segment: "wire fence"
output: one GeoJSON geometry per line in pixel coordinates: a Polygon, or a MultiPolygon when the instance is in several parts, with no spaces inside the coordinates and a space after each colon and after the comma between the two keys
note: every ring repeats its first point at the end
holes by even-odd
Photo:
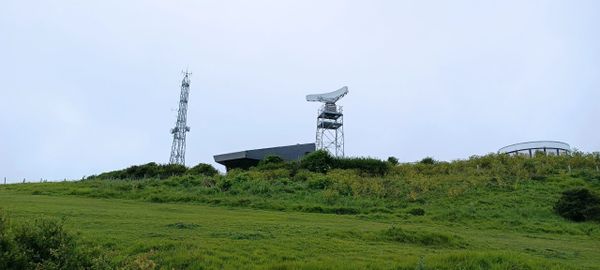
{"type": "Polygon", "coordinates": [[[24,178],[21,180],[13,180],[6,178],[8,177],[3,177],[2,183],[1,181],[0,184],[6,185],[11,184],[16,184],[35,183],[41,183],[52,182],[67,181],[67,179],[61,180],[51,180],[40,178],[39,181],[32,180],[24,178]]]}

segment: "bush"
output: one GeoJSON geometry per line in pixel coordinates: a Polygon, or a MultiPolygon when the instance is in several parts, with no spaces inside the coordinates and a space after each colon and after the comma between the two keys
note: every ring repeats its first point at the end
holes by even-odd
{"type": "Polygon", "coordinates": [[[386,162],[378,159],[370,158],[338,158],[332,157],[326,150],[319,150],[305,156],[300,163],[300,168],[319,173],[326,173],[332,169],[348,169],[357,170],[363,174],[383,176],[389,171],[389,164],[386,162]]]}
{"type": "Polygon", "coordinates": [[[408,213],[415,216],[421,216],[425,215],[425,210],[421,208],[416,208],[409,210],[408,213]]]}
{"type": "Polygon", "coordinates": [[[76,269],[79,263],[79,257],[76,251],[76,244],[74,238],[64,231],[62,224],[49,220],[39,219],[35,221],[34,226],[25,226],[20,228],[17,232],[15,238],[20,254],[25,261],[26,268],[59,269],[76,269]]]}
{"type": "Polygon", "coordinates": [[[337,190],[333,189],[327,189],[323,191],[322,195],[325,202],[326,203],[330,205],[331,205],[335,204],[338,200],[340,196],[339,192],[337,190]]]}
{"type": "Polygon", "coordinates": [[[399,164],[399,162],[397,158],[392,156],[391,156],[387,158],[388,163],[389,163],[394,166],[399,164]]]}
{"type": "Polygon", "coordinates": [[[164,178],[172,176],[178,176],[182,175],[186,173],[187,169],[188,168],[183,165],[177,164],[165,164],[167,165],[163,165],[159,166],[160,170],[159,171],[159,175],[163,178],[164,178]]]}
{"type": "Polygon", "coordinates": [[[123,175],[128,177],[129,178],[138,179],[145,178],[150,176],[151,177],[157,174],[158,174],[160,169],[158,164],[157,164],[153,162],[147,164],[138,166],[135,165],[125,169],[125,173],[123,175]]]}
{"type": "Polygon", "coordinates": [[[197,175],[214,176],[216,175],[220,172],[212,166],[213,165],[203,163],[199,163],[199,164],[193,167],[188,170],[188,174],[197,175]]]}
{"type": "Polygon", "coordinates": [[[284,161],[281,157],[274,155],[270,155],[261,160],[256,167],[251,168],[251,170],[267,171],[284,169],[287,171],[286,175],[289,176],[293,175],[297,172],[298,162],[296,161],[292,161],[288,162],[284,161]]]}
{"type": "Polygon", "coordinates": [[[334,158],[333,161],[333,168],[340,169],[352,169],[357,170],[361,173],[373,176],[382,176],[386,174],[389,170],[389,166],[387,162],[378,159],[370,158],[334,158]]]}
{"type": "Polygon", "coordinates": [[[76,238],[65,230],[62,223],[53,219],[38,219],[34,220],[33,224],[26,224],[20,227],[15,228],[13,233],[9,232],[7,218],[0,212],[0,269],[109,269],[110,267],[103,256],[98,255],[96,250],[92,251],[77,243],[76,238]],[[91,254],[96,252],[96,256],[91,254]]]}
{"type": "Polygon", "coordinates": [[[419,163],[424,164],[432,165],[436,163],[436,161],[431,157],[426,157],[422,159],[419,163]]]}
{"type": "Polygon", "coordinates": [[[318,150],[307,155],[301,160],[300,164],[300,168],[309,170],[309,171],[321,173],[325,173],[331,169],[333,164],[334,159],[327,151],[323,150],[318,150]]]}
{"type": "Polygon", "coordinates": [[[186,173],[188,169],[184,166],[179,164],[159,164],[152,162],[142,165],[137,165],[131,166],[125,169],[121,170],[112,171],[103,173],[96,176],[91,176],[86,179],[133,179],[156,178],[160,178],[164,179],[173,176],[178,176],[182,175],[186,173]]]}
{"type": "Polygon", "coordinates": [[[9,266],[14,263],[15,258],[13,257],[16,255],[14,251],[15,247],[14,248],[14,243],[10,237],[9,233],[8,222],[6,216],[0,211],[0,269],[9,269],[9,266]]]}
{"type": "Polygon", "coordinates": [[[382,232],[383,239],[390,241],[412,244],[424,245],[429,246],[453,246],[459,244],[455,236],[442,233],[433,232],[415,231],[408,231],[400,227],[393,226],[388,229],[382,232]]]}
{"type": "Polygon", "coordinates": [[[312,189],[324,189],[332,185],[332,181],[329,177],[322,175],[318,175],[309,179],[308,180],[308,187],[312,189]]]}
{"type": "Polygon", "coordinates": [[[326,212],[329,213],[334,213],[340,215],[352,215],[359,214],[360,212],[358,209],[350,207],[336,207],[334,208],[326,209],[326,212]]]}
{"type": "Polygon", "coordinates": [[[284,163],[284,160],[280,157],[276,155],[270,155],[268,156],[267,156],[262,160],[259,163],[259,165],[274,164],[279,164],[284,163]]]}
{"type": "Polygon", "coordinates": [[[221,177],[217,182],[217,186],[220,190],[224,192],[224,191],[228,191],[233,185],[233,181],[228,178],[224,177],[221,177]]]}
{"type": "Polygon", "coordinates": [[[578,222],[593,220],[600,221],[600,198],[585,188],[577,188],[569,190],[563,192],[561,197],[554,207],[555,212],[561,216],[567,219],[578,222]]]}

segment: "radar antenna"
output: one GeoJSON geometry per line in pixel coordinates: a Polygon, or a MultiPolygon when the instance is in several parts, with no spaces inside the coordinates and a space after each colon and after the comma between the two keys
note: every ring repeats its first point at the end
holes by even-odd
{"type": "Polygon", "coordinates": [[[316,146],[318,150],[322,149],[337,157],[344,157],[344,142],[343,119],[343,107],[336,105],[336,102],[349,93],[348,88],[345,86],[337,90],[329,93],[307,95],[306,100],[310,102],[321,102],[325,104],[318,110],[317,118],[316,141],[316,146]]]}
{"type": "Polygon", "coordinates": [[[177,119],[175,127],[170,131],[173,135],[173,140],[169,163],[172,164],[176,164],[185,165],[186,136],[186,133],[190,131],[190,129],[187,125],[187,112],[189,95],[190,77],[191,73],[187,71],[181,73],[185,74],[181,84],[181,90],[179,106],[177,119]]]}

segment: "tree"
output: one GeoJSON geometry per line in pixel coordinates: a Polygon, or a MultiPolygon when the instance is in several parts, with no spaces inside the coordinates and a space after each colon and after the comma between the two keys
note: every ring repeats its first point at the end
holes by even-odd
{"type": "Polygon", "coordinates": [[[300,165],[301,168],[306,169],[313,172],[325,173],[331,169],[334,160],[332,156],[325,150],[318,150],[307,155],[301,160],[300,165]]]}
{"type": "Polygon", "coordinates": [[[212,166],[212,165],[204,163],[199,163],[199,164],[193,167],[188,170],[188,174],[195,175],[215,176],[220,172],[212,166]]]}
{"type": "Polygon", "coordinates": [[[387,161],[392,165],[394,165],[394,166],[399,164],[399,162],[397,158],[393,156],[389,156],[391,157],[388,157],[387,161]]]}
{"type": "Polygon", "coordinates": [[[422,164],[427,164],[432,165],[436,163],[436,161],[431,157],[427,157],[423,158],[420,162],[422,164]]]}

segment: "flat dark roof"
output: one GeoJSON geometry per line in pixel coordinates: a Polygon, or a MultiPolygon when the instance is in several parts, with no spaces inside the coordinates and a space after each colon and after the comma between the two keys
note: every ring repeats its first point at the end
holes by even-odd
{"type": "Polygon", "coordinates": [[[233,168],[238,168],[247,169],[258,164],[258,162],[268,156],[273,155],[280,156],[284,161],[298,160],[307,154],[315,151],[316,147],[314,143],[309,143],[305,144],[300,144],[266,148],[249,150],[217,155],[214,156],[214,161],[227,167],[227,171],[233,168]]]}

